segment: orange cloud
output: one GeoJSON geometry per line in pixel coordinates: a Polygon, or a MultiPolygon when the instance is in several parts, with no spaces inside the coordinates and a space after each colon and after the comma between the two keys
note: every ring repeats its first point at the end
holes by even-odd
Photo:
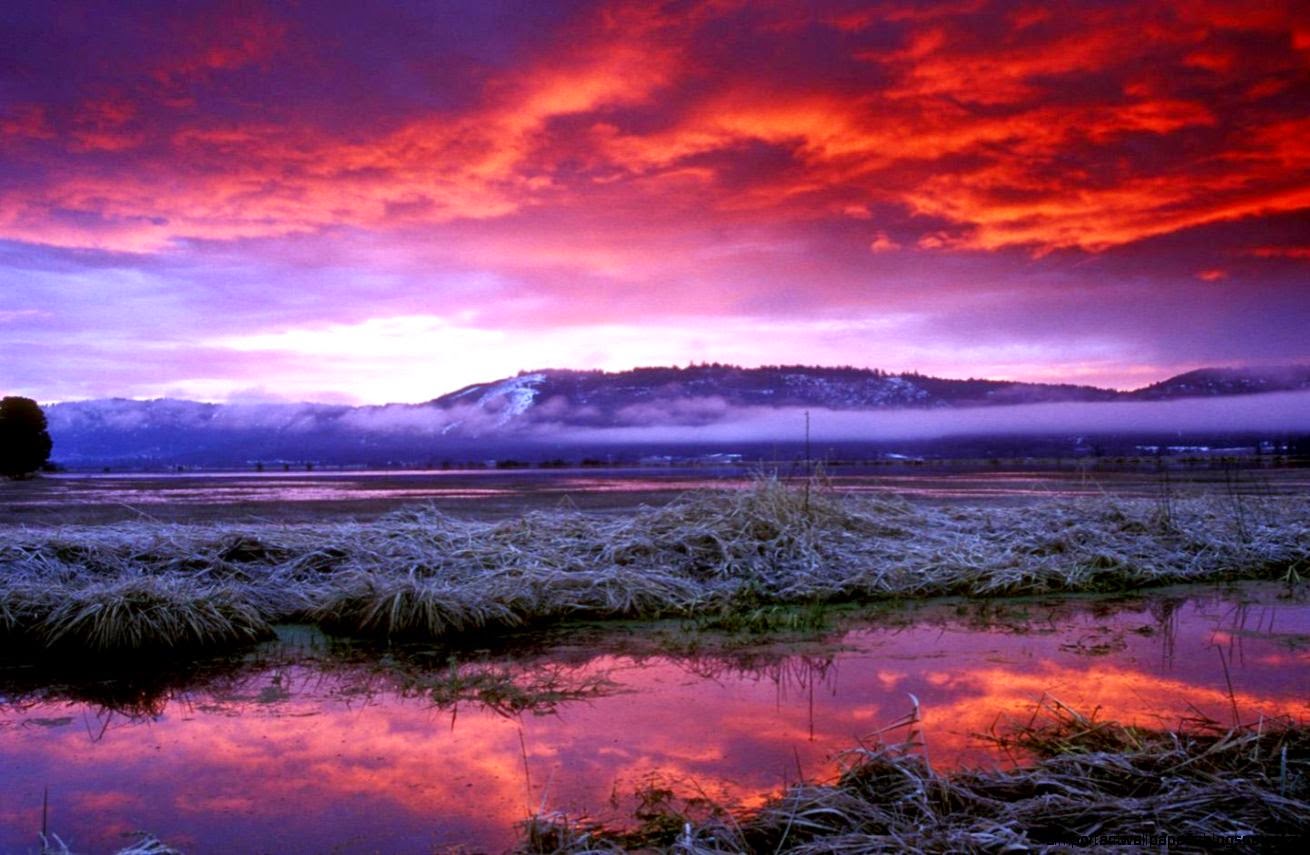
{"type": "Polygon", "coordinates": [[[870,245],[870,250],[875,253],[887,252],[894,251],[900,248],[900,245],[888,237],[885,232],[878,232],[874,238],[870,245]]]}
{"type": "MultiPolygon", "coordinates": [[[[604,107],[641,102],[668,79],[669,52],[654,39],[642,41],[641,29],[655,26],[640,15],[616,13],[606,26],[564,54],[490,85],[487,105],[469,115],[419,119],[385,135],[360,142],[337,140],[306,128],[244,123],[213,127],[184,127],[171,136],[172,160],[141,163],[128,172],[79,174],[0,205],[0,228],[9,236],[41,243],[150,251],[178,238],[230,239],[294,234],[341,224],[379,226],[500,217],[550,194],[554,183],[549,171],[535,173],[534,159],[551,120],[604,107]],[[43,213],[52,209],[93,212],[98,220],[94,229],[53,222],[43,213]]],[[[118,151],[141,143],[141,136],[115,130],[136,113],[129,103],[105,102],[88,105],[69,149],[118,151]]],[[[285,29],[253,23],[179,68],[182,72],[233,67],[268,55],[285,29]]]]}
{"type": "Polygon", "coordinates": [[[1149,4],[1139,9],[1074,9],[1056,18],[1037,5],[1000,12],[978,1],[944,6],[892,4],[809,19],[762,15],[757,27],[784,50],[805,25],[821,23],[842,36],[841,70],[735,72],[732,53],[701,30],[737,16],[749,27],[749,5],[700,3],[675,16],[639,3],[612,3],[561,28],[550,49],[488,75],[469,105],[434,109],[343,135],[279,109],[279,121],[264,119],[257,108],[226,118],[194,112],[221,72],[256,69],[270,75],[299,57],[292,21],[248,13],[178,23],[179,52],[153,61],[156,90],[126,98],[87,99],[59,132],[38,105],[10,115],[0,132],[25,139],[34,163],[55,164],[0,201],[0,235],[45,244],[153,251],[183,239],[231,240],[319,231],[337,226],[383,229],[500,218],[535,209],[580,210],[625,194],[649,207],[679,204],[725,220],[807,221],[881,204],[945,222],[950,248],[990,251],[1018,245],[1039,253],[1065,247],[1094,251],[1205,224],[1310,207],[1304,176],[1310,168],[1310,120],[1267,102],[1284,97],[1305,65],[1289,42],[1295,19],[1288,5],[1149,4]],[[878,27],[894,27],[894,46],[861,40],[878,27]],[[984,37],[973,24],[984,18],[993,26],[984,37]]]}

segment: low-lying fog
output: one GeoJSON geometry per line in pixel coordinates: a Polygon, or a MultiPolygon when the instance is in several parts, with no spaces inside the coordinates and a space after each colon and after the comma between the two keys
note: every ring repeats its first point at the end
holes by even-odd
{"type": "MultiPolygon", "coordinates": [[[[183,445],[224,436],[249,442],[297,438],[357,442],[364,437],[403,443],[411,438],[430,451],[448,441],[483,442],[498,440],[533,443],[608,444],[791,442],[804,439],[807,409],[797,408],[735,407],[716,397],[658,399],[604,413],[557,398],[509,408],[497,401],[442,408],[429,405],[398,405],[354,408],[312,404],[202,404],[174,401],[104,401],[57,405],[50,410],[50,430],[63,454],[75,450],[85,436],[122,447],[142,442],[151,431],[166,430],[183,445]]],[[[1051,403],[962,408],[865,410],[809,409],[810,438],[816,441],[926,440],[971,435],[1024,435],[1310,433],[1310,390],[1157,402],[1051,403]]]]}
{"type": "MultiPolygon", "coordinates": [[[[816,441],[903,440],[969,435],[1139,433],[1183,432],[1188,433],[1297,432],[1310,430],[1310,391],[1155,402],[1059,403],[950,409],[907,409],[872,411],[809,410],[810,436],[816,441]]],[[[536,424],[532,430],[544,439],[567,437],[573,441],[612,443],[751,441],[799,440],[805,433],[804,409],[741,408],[722,407],[711,419],[712,399],[707,399],[686,424],[686,402],[662,414],[657,405],[646,405],[621,427],[581,428],[556,422],[536,424]]]]}

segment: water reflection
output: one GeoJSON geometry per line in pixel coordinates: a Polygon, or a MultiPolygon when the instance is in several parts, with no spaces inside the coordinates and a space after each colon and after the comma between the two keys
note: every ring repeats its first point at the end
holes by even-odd
{"type": "MultiPolygon", "coordinates": [[[[499,515],[567,503],[592,511],[630,510],[643,503],[662,503],[690,490],[747,488],[759,471],[749,467],[694,467],[659,469],[424,471],[361,471],[59,474],[26,485],[20,494],[0,487],[6,506],[26,522],[102,521],[135,518],[141,514],[194,522],[200,511],[213,518],[252,515],[262,518],[320,520],[323,513],[370,517],[418,500],[434,501],[446,510],[499,515]]],[[[1028,471],[953,470],[946,465],[908,470],[885,467],[841,466],[824,476],[833,489],[843,492],[902,496],[914,500],[1019,503],[1040,499],[1116,496],[1156,499],[1162,491],[1161,475],[1152,471],[1075,471],[1052,469],[1028,471]]],[[[1306,469],[1257,470],[1237,478],[1217,469],[1175,473],[1167,483],[1178,494],[1230,495],[1234,492],[1267,497],[1303,494],[1310,484],[1306,469]]],[[[802,472],[794,467],[775,470],[782,479],[798,478],[802,472]]]]}
{"type": "Polygon", "coordinates": [[[910,692],[921,699],[926,750],[935,766],[1003,762],[974,738],[1008,716],[1025,716],[1043,693],[1107,719],[1170,727],[1189,717],[1248,721],[1281,714],[1310,719],[1310,605],[1278,599],[1276,588],[1245,586],[1244,594],[1164,595],[1117,603],[978,603],[884,610],[805,644],[752,643],[700,635],[676,623],[655,630],[575,628],[532,646],[486,651],[344,645],[301,630],[245,659],[115,675],[10,665],[0,678],[0,760],[7,774],[0,796],[0,851],[25,851],[40,827],[41,789],[50,786],[51,825],[79,851],[109,851],[120,832],[146,828],[189,851],[425,851],[460,844],[497,851],[514,842],[514,824],[542,806],[614,821],[629,814],[632,792],[653,777],[745,805],[757,803],[789,781],[832,774],[832,756],[908,712],[910,692]]]}

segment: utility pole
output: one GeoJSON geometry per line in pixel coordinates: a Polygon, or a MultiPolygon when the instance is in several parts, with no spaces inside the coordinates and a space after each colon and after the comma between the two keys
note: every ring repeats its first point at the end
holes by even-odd
{"type": "Polygon", "coordinates": [[[810,412],[807,408],[804,413],[805,421],[805,444],[804,451],[807,477],[812,476],[811,461],[810,426],[810,412]]]}
{"type": "Polygon", "coordinates": [[[806,470],[804,502],[804,511],[808,518],[810,511],[810,497],[811,483],[813,479],[813,472],[811,462],[810,433],[810,413],[808,409],[804,412],[805,418],[805,466],[806,470]]]}

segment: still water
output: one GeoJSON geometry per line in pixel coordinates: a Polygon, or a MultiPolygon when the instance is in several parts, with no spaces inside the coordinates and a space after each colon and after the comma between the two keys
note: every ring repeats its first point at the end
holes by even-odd
{"type": "MultiPolygon", "coordinates": [[[[663,504],[688,491],[711,489],[748,489],[762,473],[792,482],[803,481],[807,470],[798,464],[763,470],[749,467],[484,470],[478,471],[362,471],[60,474],[22,483],[0,482],[0,522],[30,525],[150,520],[189,522],[269,520],[295,522],[337,518],[368,519],[416,502],[430,502],[446,513],[491,518],[562,506],[597,512],[627,512],[643,504],[663,504]]],[[[1111,496],[1156,499],[1166,492],[1172,496],[1245,494],[1269,498],[1310,492],[1310,468],[1253,469],[1193,468],[1162,473],[1149,469],[976,469],[941,464],[926,466],[845,466],[826,470],[823,487],[841,493],[896,495],[918,502],[1012,503],[1111,496]]]]}
{"type": "Polygon", "coordinates": [[[144,828],[188,852],[428,852],[450,848],[498,852],[514,844],[517,823],[542,808],[619,823],[631,812],[634,791],[652,782],[746,806],[757,804],[789,781],[832,778],[839,754],[909,712],[918,697],[928,759],[939,768],[1010,763],[976,736],[1027,717],[1044,694],[1104,719],[1170,728],[1195,718],[1249,722],[1279,714],[1310,721],[1310,602],[1283,598],[1280,586],[1247,585],[1228,589],[1171,589],[1132,599],[929,604],[835,616],[834,628],[799,640],[726,639],[683,624],[565,628],[491,652],[428,647],[361,649],[293,628],[243,660],[130,679],[62,674],[9,662],[0,672],[0,852],[35,852],[44,789],[49,788],[48,825],[78,852],[111,852],[125,832],[144,828]]]}

